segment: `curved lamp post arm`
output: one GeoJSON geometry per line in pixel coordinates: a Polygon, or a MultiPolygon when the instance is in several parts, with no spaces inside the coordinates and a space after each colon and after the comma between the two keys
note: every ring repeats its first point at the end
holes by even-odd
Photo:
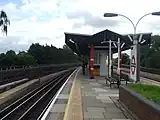
{"type": "Polygon", "coordinates": [[[139,19],[136,24],[135,27],[137,27],[137,26],[142,19],[143,18],[146,16],[151,15],[153,13],[148,13],[144,15],[140,18],[139,19]]]}
{"type": "Polygon", "coordinates": [[[136,27],[132,20],[128,17],[124,15],[120,14],[117,15],[120,16],[124,17],[130,21],[134,28],[134,34],[136,34],[136,27]]]}
{"type": "Polygon", "coordinates": [[[117,15],[120,16],[124,17],[130,21],[134,28],[134,34],[136,34],[136,30],[137,26],[142,19],[147,16],[152,14],[153,13],[148,13],[144,15],[137,21],[136,25],[134,24],[132,20],[128,17],[124,15],[120,14],[117,15]]]}

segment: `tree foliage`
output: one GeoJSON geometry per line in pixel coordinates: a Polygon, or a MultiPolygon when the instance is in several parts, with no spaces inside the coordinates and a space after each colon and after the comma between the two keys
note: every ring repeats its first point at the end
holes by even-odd
{"type": "MultiPolygon", "coordinates": [[[[124,64],[129,65],[130,63],[130,59],[128,54],[124,53],[122,53],[122,64],[124,64]]],[[[113,60],[114,63],[118,63],[118,57],[113,60]]]]}
{"type": "Polygon", "coordinates": [[[3,68],[1,67],[18,66],[26,66],[33,65],[50,64],[57,64],[70,63],[74,62],[74,63],[79,61],[79,57],[73,53],[70,49],[61,48],[57,48],[51,45],[52,46],[45,45],[41,45],[37,43],[36,44],[32,44],[29,48],[27,52],[22,51],[17,54],[12,50],[10,50],[5,53],[1,53],[0,56],[0,67],[3,68]]]}
{"type": "Polygon", "coordinates": [[[141,66],[151,68],[160,68],[160,61],[159,63],[160,59],[160,36],[158,35],[154,35],[156,36],[152,36],[151,46],[146,46],[143,48],[141,48],[141,66]]]}
{"type": "Polygon", "coordinates": [[[0,11],[0,25],[2,29],[2,33],[3,31],[7,36],[8,29],[8,25],[10,25],[10,20],[9,20],[7,15],[4,11],[0,11]]]}
{"type": "MultiPolygon", "coordinates": [[[[158,35],[154,35],[153,37],[152,35],[151,45],[147,45],[141,46],[140,51],[140,62],[142,67],[153,68],[160,69],[160,36],[158,35]]],[[[123,60],[122,64],[128,64],[129,66],[130,60],[130,59],[128,55],[126,53],[123,58],[123,60]]],[[[116,63],[118,62],[118,58],[117,58],[113,61],[116,63]]]]}
{"type": "Polygon", "coordinates": [[[64,63],[75,62],[77,61],[77,57],[79,57],[73,53],[70,49],[62,48],[64,49],[60,48],[57,48],[51,45],[52,46],[45,45],[47,46],[42,46],[37,43],[36,44],[32,44],[29,49],[28,52],[31,55],[37,60],[37,64],[57,64],[64,63]]]}

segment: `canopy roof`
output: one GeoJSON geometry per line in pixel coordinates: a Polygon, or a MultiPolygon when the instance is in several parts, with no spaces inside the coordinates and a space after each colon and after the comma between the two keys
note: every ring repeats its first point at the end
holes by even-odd
{"type": "MultiPolygon", "coordinates": [[[[122,45],[124,43],[122,50],[126,50],[131,48],[130,47],[132,44],[131,40],[129,39],[128,35],[121,35],[117,33],[111,31],[107,29],[92,35],[86,34],[68,33],[65,32],[65,43],[76,53],[80,55],[88,55],[89,53],[89,45],[92,44],[94,45],[96,50],[109,50],[109,40],[111,40],[117,42],[119,37],[122,45]]],[[[145,42],[140,45],[150,44],[151,38],[151,33],[143,33],[142,40],[145,40],[145,42]]],[[[118,49],[117,48],[117,47],[112,44],[112,49],[113,53],[116,53],[118,49]]],[[[137,38],[138,40],[141,34],[137,34],[137,38]]],[[[132,39],[133,34],[129,34],[131,37],[132,39]]]]}

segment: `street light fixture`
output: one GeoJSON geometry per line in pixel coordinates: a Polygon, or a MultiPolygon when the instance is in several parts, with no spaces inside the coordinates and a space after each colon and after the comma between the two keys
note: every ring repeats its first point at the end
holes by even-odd
{"type": "Polygon", "coordinates": [[[104,13],[104,17],[115,17],[119,15],[115,13],[104,13]]]}
{"type": "Polygon", "coordinates": [[[133,23],[131,19],[124,15],[115,13],[104,13],[104,17],[115,17],[120,16],[124,17],[130,21],[134,28],[134,34],[136,34],[136,28],[141,19],[148,15],[160,16],[160,11],[158,12],[156,12],[148,13],[144,15],[137,21],[136,25],[133,23]]]}
{"type": "MultiPolygon", "coordinates": [[[[133,26],[134,30],[133,38],[133,44],[137,45],[136,46],[136,53],[135,53],[137,57],[136,58],[137,63],[136,66],[136,74],[137,72],[136,77],[136,81],[137,83],[140,79],[140,54],[139,50],[140,52],[140,47],[139,42],[141,42],[137,40],[136,31],[137,25],[139,24],[140,20],[146,16],[151,15],[160,16],[160,12],[151,12],[153,13],[148,13],[146,14],[141,17],[140,18],[135,25],[132,20],[126,16],[121,14],[111,13],[104,13],[104,17],[115,17],[120,16],[124,17],[130,21],[133,26]]],[[[132,42],[132,39],[129,37],[131,40],[132,42]]],[[[143,41],[144,43],[144,40],[143,41]]]]}
{"type": "Polygon", "coordinates": [[[160,12],[152,12],[151,14],[153,15],[160,16],[160,12]]]}

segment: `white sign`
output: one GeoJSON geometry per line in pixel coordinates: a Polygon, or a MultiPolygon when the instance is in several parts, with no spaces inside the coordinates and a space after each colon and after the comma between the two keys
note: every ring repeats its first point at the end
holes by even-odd
{"type": "Polygon", "coordinates": [[[137,58],[136,53],[136,45],[133,45],[131,51],[131,56],[130,69],[130,79],[133,79],[131,80],[136,81],[136,73],[137,75],[136,70],[136,63],[137,65],[136,56],[137,58]]]}

